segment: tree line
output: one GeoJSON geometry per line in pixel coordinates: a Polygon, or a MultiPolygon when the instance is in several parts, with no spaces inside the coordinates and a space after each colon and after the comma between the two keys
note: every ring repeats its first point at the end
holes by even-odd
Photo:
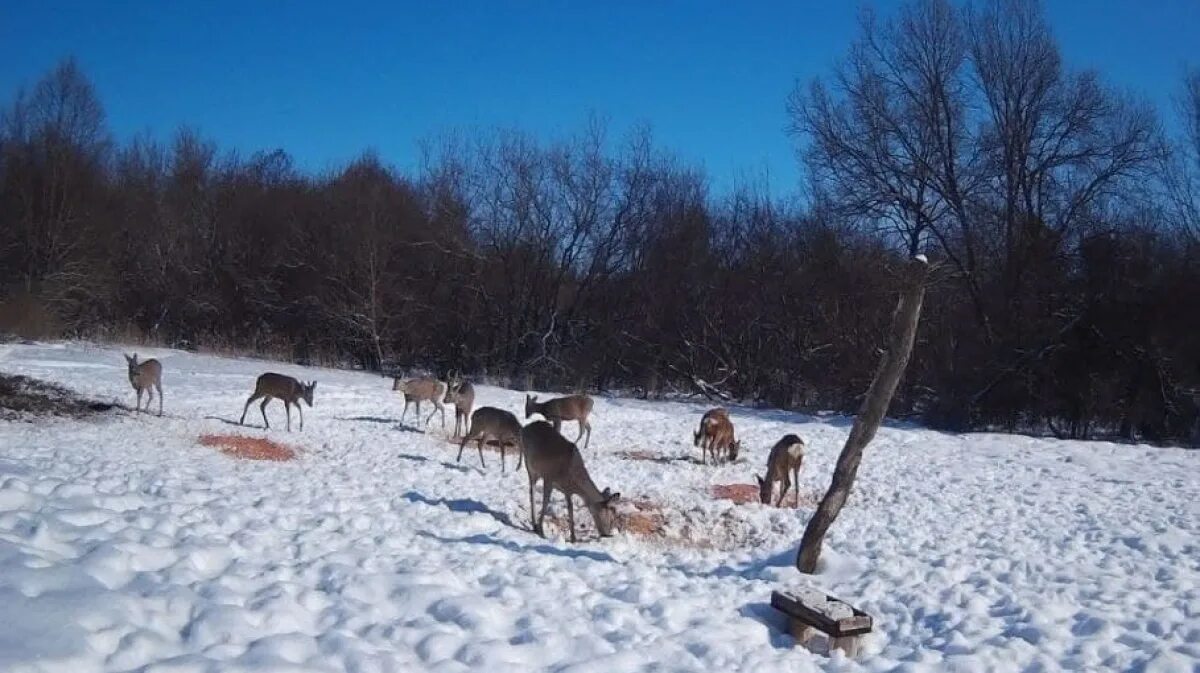
{"type": "Polygon", "coordinates": [[[336,361],[381,371],[416,367],[474,375],[517,386],[709,395],[791,408],[853,410],[875,371],[895,300],[895,277],[911,253],[924,252],[934,266],[910,369],[890,410],[949,430],[990,429],[1181,443],[1200,443],[1200,110],[1200,70],[1182,73],[1176,108],[1162,111],[1105,83],[1099,73],[1069,69],[1036,1],[1000,0],[969,8],[939,0],[917,0],[886,19],[864,13],[857,37],[835,70],[795,88],[785,107],[805,179],[794,197],[777,199],[755,183],[715,193],[701,170],[656,144],[648,128],[615,135],[594,120],[567,137],[546,141],[516,130],[449,135],[421,143],[419,168],[402,173],[370,152],[326,174],[300,171],[283,149],[241,156],[184,127],[166,141],[149,135],[114,141],[98,94],[76,61],[66,60],[30,87],[13,93],[0,120],[0,332],[141,339],[182,347],[241,349],[310,362],[336,361]]]}

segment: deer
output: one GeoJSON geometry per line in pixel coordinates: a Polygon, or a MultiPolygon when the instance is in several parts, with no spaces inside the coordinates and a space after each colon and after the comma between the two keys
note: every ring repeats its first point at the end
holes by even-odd
{"type": "Polygon", "coordinates": [[[573,514],[573,496],[579,495],[590,512],[600,537],[611,537],[617,517],[616,506],[620,493],[612,493],[607,487],[601,492],[595,485],[586,468],[578,447],[564,437],[547,421],[536,421],[523,427],[520,434],[529,481],[530,513],[533,531],[545,538],[543,523],[552,492],[557,489],[566,496],[571,543],[577,542],[573,514]],[[534,489],[540,479],[543,486],[542,506],[539,515],[534,518],[534,489]]]}
{"type": "Polygon", "coordinates": [[[456,463],[461,461],[464,448],[471,439],[476,441],[482,468],[486,467],[482,447],[486,441],[494,441],[500,444],[502,472],[506,471],[505,463],[507,446],[516,447],[518,458],[517,470],[521,468],[523,452],[521,448],[521,424],[515,415],[508,411],[487,406],[476,409],[471,416],[469,429],[462,438],[456,463]]]}
{"type": "Polygon", "coordinates": [[[447,387],[443,402],[447,404],[453,404],[455,409],[455,428],[453,437],[460,437],[460,431],[466,431],[473,407],[475,394],[473,385],[468,381],[452,381],[447,387]]]}
{"type": "Polygon", "coordinates": [[[741,443],[735,439],[733,426],[727,410],[723,408],[715,408],[706,412],[701,419],[699,427],[693,436],[695,446],[700,447],[702,451],[702,463],[707,464],[707,457],[710,452],[716,465],[723,450],[727,451],[727,459],[732,462],[737,459],[741,443]]]}
{"type": "Polygon", "coordinates": [[[418,422],[420,417],[420,405],[422,401],[430,401],[435,407],[425,422],[426,428],[436,412],[441,411],[441,419],[442,429],[445,430],[445,410],[442,400],[446,393],[446,384],[432,377],[428,377],[405,380],[399,377],[394,377],[393,391],[402,391],[405,400],[405,404],[400,421],[402,425],[408,409],[411,404],[415,403],[418,422]]]}
{"type": "Polygon", "coordinates": [[[534,413],[538,413],[551,423],[556,431],[560,429],[562,421],[579,421],[579,434],[576,439],[576,443],[582,438],[586,429],[587,435],[584,445],[585,450],[590,443],[591,427],[588,419],[593,407],[593,400],[585,395],[574,395],[551,399],[539,403],[536,396],[527,394],[525,407],[526,419],[530,418],[534,413]]]}
{"type": "Polygon", "coordinates": [[[157,359],[149,359],[139,363],[137,353],[132,355],[124,354],[127,363],[129,380],[137,395],[137,400],[135,406],[135,413],[141,412],[141,398],[144,390],[147,394],[145,411],[148,412],[154,396],[155,387],[158,392],[159,405],[158,416],[161,417],[163,412],[163,394],[161,386],[162,365],[157,359]]]}
{"type": "Polygon", "coordinates": [[[797,434],[787,434],[774,445],[769,454],[765,478],[755,475],[760,491],[760,501],[764,504],[770,504],[772,492],[775,482],[782,482],[782,488],[774,506],[780,507],[786,494],[795,481],[796,505],[799,506],[799,474],[805,454],[805,443],[797,434]]]}
{"type": "Polygon", "coordinates": [[[290,409],[292,405],[296,406],[300,415],[300,430],[303,431],[303,417],[301,399],[311,408],[313,404],[313,395],[317,381],[305,383],[292,377],[276,373],[269,372],[261,375],[257,379],[254,391],[245,404],[239,425],[243,425],[248,408],[256,399],[264,398],[260,408],[266,429],[271,429],[265,410],[270,401],[277,399],[284,401],[287,417],[287,431],[290,431],[290,409]]]}

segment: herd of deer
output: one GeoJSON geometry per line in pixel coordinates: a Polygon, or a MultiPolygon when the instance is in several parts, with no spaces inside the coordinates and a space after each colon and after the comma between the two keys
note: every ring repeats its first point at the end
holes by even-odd
{"type": "MultiPolygon", "coordinates": [[[[529,478],[530,510],[534,531],[543,536],[543,524],[552,491],[558,490],[566,496],[571,542],[576,542],[572,497],[580,496],[591,514],[601,537],[612,535],[620,495],[605,488],[602,492],[591,479],[576,443],[583,438],[585,450],[590,443],[593,400],[585,395],[572,395],[539,402],[536,396],[525,395],[525,419],[539,413],[544,419],[525,425],[508,410],[487,406],[474,408],[475,388],[469,381],[452,380],[449,384],[430,377],[408,379],[394,378],[393,390],[403,393],[405,403],[400,422],[406,417],[410,405],[415,405],[419,421],[421,402],[431,402],[434,408],[425,420],[425,427],[440,411],[443,430],[446,424],[445,404],[453,404],[455,412],[454,437],[461,437],[457,459],[460,463],[467,443],[476,442],[481,466],[486,467],[483,451],[484,443],[499,445],[502,471],[506,471],[506,452],[511,447],[517,454],[517,470],[524,464],[529,478]],[[577,421],[580,431],[574,443],[559,433],[563,421],[577,421]],[[542,507],[535,517],[535,492],[536,483],[542,482],[542,507]]],[[[266,372],[257,378],[254,391],[245,403],[239,425],[243,423],[250,404],[262,398],[260,409],[266,428],[270,428],[265,411],[269,402],[276,398],[284,402],[289,432],[291,407],[295,405],[300,415],[300,427],[303,431],[302,400],[311,408],[316,382],[303,382],[286,375],[266,372]]],[[[769,454],[765,478],[756,475],[762,504],[770,504],[776,482],[783,484],[775,503],[778,508],[797,477],[804,457],[804,441],[790,433],[776,443],[769,454]]],[[[740,449],[728,411],[720,407],[706,412],[693,436],[693,445],[701,449],[702,463],[736,460],[740,449]]],[[[161,363],[154,359],[139,361],[137,355],[126,355],[129,380],[137,395],[136,412],[142,412],[142,392],[147,392],[146,412],[157,390],[161,417],[163,400],[161,363]]]]}

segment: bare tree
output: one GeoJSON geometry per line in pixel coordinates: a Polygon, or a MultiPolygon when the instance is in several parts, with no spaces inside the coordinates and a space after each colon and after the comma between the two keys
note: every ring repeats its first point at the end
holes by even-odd
{"type": "Polygon", "coordinates": [[[924,297],[928,265],[924,256],[912,258],[901,277],[901,294],[893,316],[887,349],[863,401],[836,465],[831,485],[809,521],[802,539],[796,561],[797,568],[804,573],[815,573],[825,534],[836,519],[850,494],[864,450],[874,437],[887,411],[900,380],[907,366],[914,342],[924,297]]]}

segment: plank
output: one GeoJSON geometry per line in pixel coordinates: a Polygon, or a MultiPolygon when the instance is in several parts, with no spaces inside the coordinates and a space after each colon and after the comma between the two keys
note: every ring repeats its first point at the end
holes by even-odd
{"type": "Polygon", "coordinates": [[[776,609],[835,638],[853,636],[871,632],[873,628],[873,618],[864,612],[838,599],[814,590],[803,591],[772,591],[771,605],[776,609]],[[814,595],[824,599],[820,602],[813,599],[814,595]],[[851,616],[843,616],[848,610],[851,616]]]}

